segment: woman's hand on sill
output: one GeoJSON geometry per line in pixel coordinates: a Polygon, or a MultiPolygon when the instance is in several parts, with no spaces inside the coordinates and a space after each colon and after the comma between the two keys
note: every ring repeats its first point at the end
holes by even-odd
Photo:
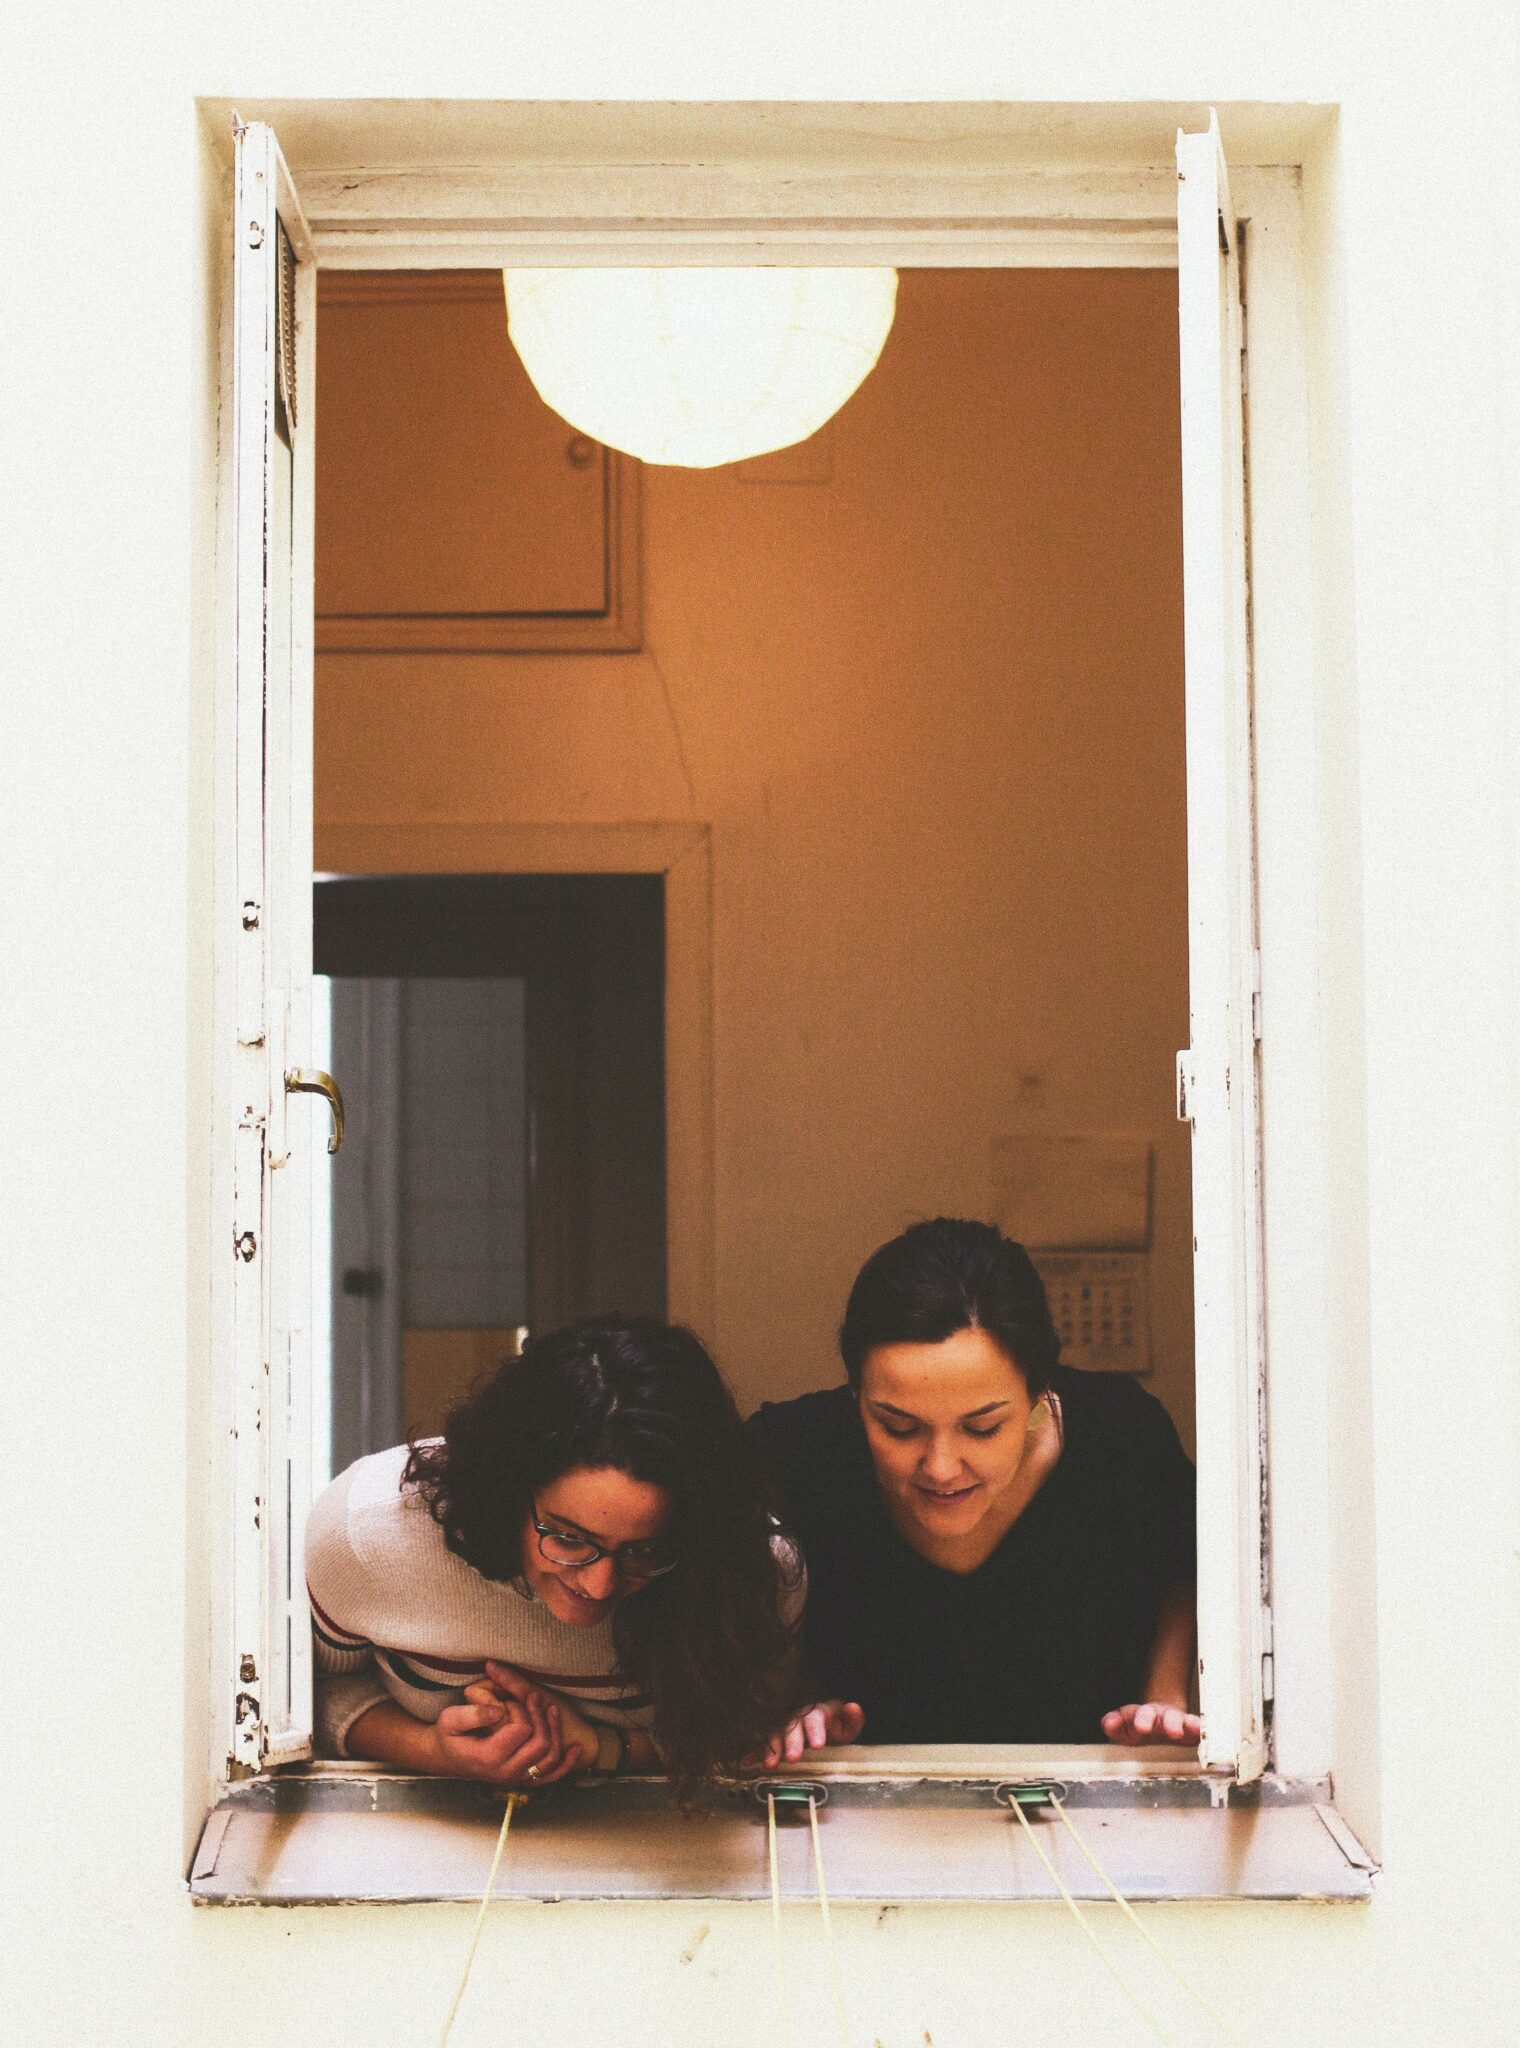
{"type": "Polygon", "coordinates": [[[1200,1717],[1181,1706],[1162,1701],[1129,1704],[1105,1715],[1101,1723],[1104,1736],[1112,1744],[1139,1746],[1166,1742],[1181,1745],[1196,1745],[1201,1738],[1202,1726],[1200,1717]]]}
{"type": "Polygon", "coordinates": [[[858,1739],[864,1724],[863,1710],[857,1703],[835,1700],[814,1702],[804,1708],[770,1739],[761,1761],[764,1768],[773,1768],[781,1764],[798,1762],[807,1751],[850,1744],[858,1739]]]}

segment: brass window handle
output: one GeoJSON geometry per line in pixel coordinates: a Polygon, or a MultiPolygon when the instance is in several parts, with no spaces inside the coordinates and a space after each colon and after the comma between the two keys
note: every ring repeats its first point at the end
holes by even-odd
{"type": "Polygon", "coordinates": [[[288,1093],[302,1092],[321,1095],[326,1099],[331,1111],[332,1127],[327,1148],[329,1154],[337,1153],[343,1141],[345,1120],[342,1093],[333,1076],[325,1071],[312,1068],[295,1068],[285,1071],[285,1088],[288,1093]]]}

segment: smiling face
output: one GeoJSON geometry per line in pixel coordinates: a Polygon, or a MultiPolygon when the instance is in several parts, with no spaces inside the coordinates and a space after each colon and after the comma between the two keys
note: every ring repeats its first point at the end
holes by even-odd
{"type": "Polygon", "coordinates": [[[916,1549],[936,1562],[973,1565],[992,1549],[1020,1511],[1028,1491],[1020,1475],[1029,1444],[1033,1403],[1023,1374],[994,1338],[973,1326],[936,1343],[903,1342],[875,1347],[866,1354],[860,1371],[859,1408],[877,1478],[901,1535],[916,1549]]]}
{"type": "MultiPolygon", "coordinates": [[[[667,1490],[611,1467],[577,1467],[541,1487],[534,1498],[540,1524],[613,1553],[625,1544],[644,1543],[661,1535],[670,1519],[671,1503],[667,1490]]],[[[551,1614],[571,1626],[591,1626],[603,1619],[620,1599],[642,1583],[625,1575],[611,1555],[579,1567],[553,1563],[542,1554],[531,1505],[525,1512],[521,1542],[522,1575],[551,1614]]]]}

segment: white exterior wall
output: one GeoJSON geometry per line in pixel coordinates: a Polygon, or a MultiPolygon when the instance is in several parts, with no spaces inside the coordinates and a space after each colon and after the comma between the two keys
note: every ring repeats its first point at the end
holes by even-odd
{"type": "MultiPolygon", "coordinates": [[[[168,1],[135,10],[23,9],[4,109],[6,633],[0,873],[5,879],[0,1269],[8,1373],[6,1516],[7,2007],[35,2043],[396,2043],[433,2038],[470,1924],[466,1907],[194,1912],[181,1884],[204,1758],[208,1047],[216,172],[195,101],[345,97],[1337,102],[1308,165],[1321,785],[1302,822],[1319,849],[1334,1322],[1324,1341],[1333,1394],[1335,1763],[1351,1812],[1387,1865],[1367,1908],[1171,1908],[1158,1915],[1174,1948],[1263,2043],[1507,2041],[1515,2016],[1513,1849],[1520,1807],[1502,1738],[1520,1674],[1520,1293],[1515,1236],[1520,1087],[1514,927],[1517,433],[1512,272],[1516,53],[1487,6],[1340,6],[1316,26],[1282,0],[1152,9],[1088,0],[1019,20],[1002,0],[791,6],[756,0],[528,9],[506,0],[436,12],[385,0],[248,13],[168,1]]],[[[488,1932],[457,2041],[770,2041],[768,1929],[763,1909],[674,1906],[505,1910],[488,1932]]],[[[860,2034],[885,2045],[1138,2039],[1133,2020],[1054,1908],[836,1910],[860,2034]]]]}

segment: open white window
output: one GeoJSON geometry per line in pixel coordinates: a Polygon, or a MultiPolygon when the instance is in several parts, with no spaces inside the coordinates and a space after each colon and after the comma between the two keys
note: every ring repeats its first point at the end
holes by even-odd
{"type": "MultiPolygon", "coordinates": [[[[239,1074],[234,1289],[239,1398],[232,1755],[246,1768],[310,1754],[310,1668],[300,1589],[299,1533],[309,1499],[310,1297],[309,1176],[283,1168],[312,1133],[288,1129],[286,1076],[305,1058],[310,1009],[312,601],[315,260],[298,202],[272,131],[256,122],[238,136],[234,257],[237,674],[236,1054],[239,1074]]],[[[1205,133],[1179,136],[1177,242],[1182,421],[1191,1046],[1179,1058],[1179,1110],[1192,1122],[1200,1552],[1200,1687],[1206,1767],[1252,1779],[1267,1763],[1262,1657],[1270,1642],[1264,1584],[1260,1420],[1262,1337],[1249,644],[1247,634],[1239,249],[1217,121],[1205,133]]]]}
{"type": "Polygon", "coordinates": [[[1262,1658],[1270,1643],[1266,1605],[1261,1418],[1263,1343],[1254,832],[1245,517],[1242,312],[1238,236],[1216,116],[1205,133],[1178,135],[1178,232],[1188,824],[1190,1047],[1178,1057],[1179,1111],[1192,1125],[1199,1553],[1199,1676],[1204,1764],[1248,1780],[1261,1775],[1267,1761],[1262,1658]]]}
{"type": "MultiPolygon", "coordinates": [[[[311,1657],[301,1546],[311,1489],[312,1152],[326,1142],[311,1032],[313,532],[317,246],[350,269],[435,265],[477,268],[510,260],[602,261],[621,215],[599,203],[594,255],[582,225],[553,224],[538,246],[503,236],[501,194],[483,180],[479,222],[433,219],[426,189],[395,181],[376,197],[378,240],[320,219],[314,243],[272,131],[255,122],[236,137],[231,463],[235,590],[235,791],[223,810],[226,859],[218,898],[227,1124],[219,1145],[218,1241],[228,1246],[219,1328],[232,1371],[233,1496],[225,1652],[219,1659],[230,1778],[312,1756],[311,1657]]],[[[1199,1547],[1199,1688],[1205,1735],[1198,1757],[1150,1758],[1131,1775],[1192,1780],[1178,1803],[1220,1814],[1224,1780],[1246,1787],[1270,1770],[1271,1650],[1263,1441],[1264,1338],[1257,945],[1240,238],[1216,121],[1202,134],[1178,135],[1176,167],[1088,199],[1096,217],[1063,213],[1046,186],[1007,203],[1008,223],[983,230],[980,264],[1177,263],[1181,368],[1189,1045],[1177,1058],[1178,1112],[1191,1124],[1199,1547]]],[[[838,1762],[838,1786],[889,1775],[950,1785],[1014,1776],[1013,1752],[861,1753],[838,1762]]],[[[650,226],[630,204],[623,233],[634,260],[666,261],[687,232],[694,262],[753,260],[764,233],[701,218],[650,226]]],[[[856,192],[845,259],[952,265],[938,224],[957,208],[927,203],[919,242],[899,218],[862,229],[856,192]]],[[[929,1873],[899,1894],[880,1885],[896,1822],[868,1792],[859,1813],[877,1845],[862,1852],[859,1896],[982,1896],[993,1875],[929,1873]]],[[[219,1854],[210,1832],[196,1872],[206,1896],[324,1896],[296,1849],[279,1888],[240,1892],[236,1872],[257,1854],[219,1854]]],[[[1230,1889],[1239,1842],[1220,1836],[1171,1887],[1183,1895],[1230,1889]]],[[[658,1891],[654,1833],[665,1821],[646,1786],[585,1791],[586,1813],[602,1798],[643,1796],[651,1869],[626,1895],[658,1891]]],[[[454,1896],[470,1890],[439,1846],[441,1872],[377,1896],[454,1896]]],[[[824,204],[815,191],[797,200],[818,261],[832,259],[824,204]]],[[[585,1844],[587,1896],[625,1892],[617,1876],[585,1844]]],[[[1288,1863],[1324,1832],[1306,1793],[1288,1863]]],[[[1135,1869],[1155,1872],[1168,1847],[1137,1847],[1135,1869]]],[[[1046,1767],[1073,1778],[1090,1765],[1069,1755],[1046,1767]]],[[[1128,1761],[1117,1752],[1093,1773],[1118,1778],[1128,1761]]]]}
{"type": "Polygon", "coordinates": [[[289,1105],[321,1081],[306,1063],[311,1017],[312,605],[315,266],[309,233],[272,131],[255,122],[236,139],[233,283],[234,750],[232,888],[220,891],[231,989],[223,992],[234,1125],[220,1201],[229,1274],[223,1293],[233,1374],[233,1481],[226,1721],[228,1766],[235,1775],[311,1755],[311,1644],[301,1559],[302,1532],[311,1494],[311,1175],[305,1149],[323,1137],[309,1112],[289,1105]]]}

